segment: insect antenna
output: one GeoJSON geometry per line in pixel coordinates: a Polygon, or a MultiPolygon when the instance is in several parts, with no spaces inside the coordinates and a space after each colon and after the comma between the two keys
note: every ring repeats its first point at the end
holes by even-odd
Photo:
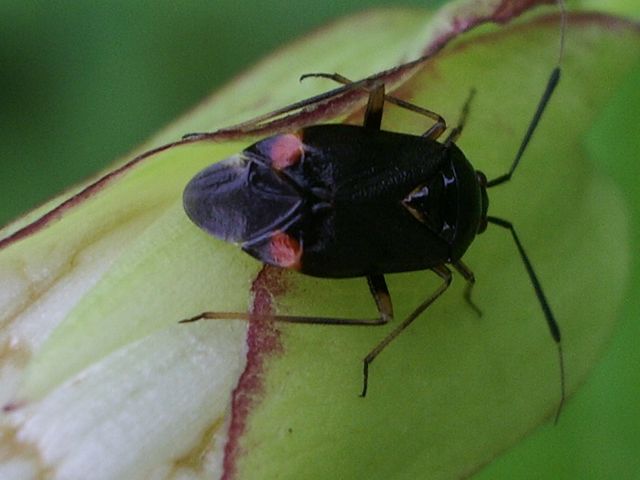
{"type": "Polygon", "coordinates": [[[516,245],[521,258],[524,264],[541,306],[552,337],[556,344],[558,351],[561,394],[560,401],[557,408],[554,423],[557,423],[566,397],[565,390],[565,379],[564,358],[561,341],[561,335],[559,326],[552,311],[548,301],[544,293],[540,282],[528,257],[512,223],[506,220],[496,217],[488,216],[487,221],[492,224],[496,225],[509,230],[516,245]]]}
{"type": "Polygon", "coordinates": [[[558,3],[560,9],[561,19],[561,30],[558,61],[551,73],[544,92],[539,102],[533,117],[524,136],[517,153],[508,172],[487,182],[487,189],[501,184],[511,179],[514,172],[535,131],[551,97],[560,80],[561,70],[560,66],[564,53],[564,41],[566,26],[566,12],[563,0],[559,0],[558,3]]]}
{"type": "MultiPolygon", "coordinates": [[[[565,386],[565,377],[564,358],[561,341],[561,333],[557,322],[537,276],[512,223],[501,218],[488,216],[487,222],[509,230],[516,245],[520,256],[530,279],[543,312],[551,334],[557,346],[558,352],[561,395],[559,404],[557,408],[554,423],[557,423],[566,397],[565,386]]],[[[561,70],[560,66],[564,53],[564,42],[566,27],[566,12],[564,0],[557,0],[560,11],[560,39],[558,61],[551,73],[544,91],[510,168],[508,172],[487,182],[487,188],[497,186],[510,180],[522,157],[535,131],[551,97],[559,82],[561,70]]]]}

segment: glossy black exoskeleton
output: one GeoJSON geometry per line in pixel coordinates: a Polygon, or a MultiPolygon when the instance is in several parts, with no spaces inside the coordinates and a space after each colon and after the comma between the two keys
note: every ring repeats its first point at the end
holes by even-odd
{"type": "Polygon", "coordinates": [[[477,233],[485,229],[487,203],[484,176],[476,172],[455,143],[442,144],[431,138],[401,134],[347,125],[319,125],[265,139],[249,147],[238,155],[203,170],[189,184],[184,193],[185,210],[194,222],[213,235],[238,244],[249,254],[268,264],[295,269],[313,276],[334,278],[355,277],[426,269],[460,260],[477,233]]]}
{"type": "MultiPolygon", "coordinates": [[[[368,366],[390,342],[448,288],[452,279],[451,266],[467,280],[466,301],[479,313],[470,298],[475,275],[461,260],[477,234],[483,232],[489,223],[510,230],[559,350],[562,396],[564,400],[564,373],[559,329],[537,277],[512,224],[505,220],[487,215],[488,203],[487,188],[509,181],[559,80],[559,65],[553,71],[509,172],[491,181],[473,167],[455,142],[462,132],[473,93],[464,105],[460,122],[443,141],[438,141],[447,128],[444,119],[438,114],[385,94],[384,84],[375,80],[389,71],[354,83],[337,74],[312,74],[306,76],[325,77],[344,84],[341,88],[289,106],[228,130],[239,131],[291,111],[316,104],[353,90],[365,90],[369,95],[363,126],[334,124],[310,126],[261,140],[235,155],[202,171],[191,180],[184,191],[184,208],[193,222],[214,236],[240,245],[242,249],[262,262],[314,276],[331,278],[366,277],[380,316],[374,319],[331,318],[272,315],[271,319],[284,322],[353,325],[383,325],[393,318],[392,304],[383,274],[430,269],[442,278],[442,284],[364,358],[363,396],[367,393],[368,366]],[[385,100],[435,120],[434,125],[421,136],[382,131],[380,126],[385,100]]],[[[249,318],[248,313],[206,312],[185,321],[202,319],[249,318]]],[[[395,68],[404,68],[423,62],[424,58],[395,68]]]]}

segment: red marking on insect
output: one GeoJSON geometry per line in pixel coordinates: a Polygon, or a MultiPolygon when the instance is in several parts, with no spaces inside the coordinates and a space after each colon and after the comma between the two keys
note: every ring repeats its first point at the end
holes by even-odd
{"type": "Polygon", "coordinates": [[[295,133],[288,133],[273,137],[272,142],[269,148],[269,156],[272,161],[272,166],[277,170],[281,170],[287,167],[294,165],[299,162],[304,152],[304,145],[299,135],[295,133]]]}
{"type": "Polygon", "coordinates": [[[301,267],[301,259],[303,250],[299,241],[285,232],[278,231],[273,234],[270,243],[270,254],[274,263],[281,267],[299,270],[301,267]]]}

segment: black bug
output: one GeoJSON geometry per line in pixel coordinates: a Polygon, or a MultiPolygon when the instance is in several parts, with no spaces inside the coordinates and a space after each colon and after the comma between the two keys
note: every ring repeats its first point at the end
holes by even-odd
{"type": "MultiPolygon", "coordinates": [[[[369,365],[391,341],[432,304],[450,286],[453,267],[466,281],[465,300],[479,313],[471,298],[475,275],[461,259],[476,236],[492,224],[507,230],[513,238],[534,289],[559,352],[562,395],[558,414],[564,399],[564,370],[559,328],[538,278],[512,223],[488,214],[488,189],[507,182],[515,171],[560,78],[560,60],[553,70],[509,172],[490,181],[473,167],[455,143],[463,131],[473,92],[464,105],[459,123],[443,141],[438,141],[446,130],[445,120],[438,114],[384,93],[385,85],[377,80],[380,76],[426,61],[422,58],[354,83],[339,74],[310,74],[303,77],[324,77],[343,84],[339,89],[293,104],[228,130],[241,131],[290,112],[357,90],[365,90],[369,96],[362,126],[336,124],[311,126],[265,138],[236,155],[203,170],[192,179],[184,190],[184,207],[192,222],[216,237],[239,244],[244,251],[267,264],[293,269],[312,276],[333,278],[366,277],[380,316],[374,319],[333,318],[274,315],[269,319],[286,322],[349,325],[382,325],[393,319],[393,309],[384,274],[430,269],[442,279],[442,284],[364,358],[362,397],[367,393],[369,365]],[[389,132],[380,130],[385,101],[433,119],[435,124],[420,136],[389,132]]],[[[184,321],[204,319],[250,319],[248,313],[206,312],[184,321]]],[[[561,57],[565,17],[564,8],[560,3],[562,20],[561,57]]]]}

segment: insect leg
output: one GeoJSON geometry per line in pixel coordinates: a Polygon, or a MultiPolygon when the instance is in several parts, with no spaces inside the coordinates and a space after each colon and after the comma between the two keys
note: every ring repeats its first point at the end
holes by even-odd
{"type": "Polygon", "coordinates": [[[455,143],[461,134],[466,123],[470,108],[470,104],[476,92],[475,88],[472,88],[468,97],[463,106],[460,117],[458,125],[454,128],[453,128],[444,142],[445,146],[449,146],[451,143],[455,143]]]}
{"type": "Polygon", "coordinates": [[[189,323],[201,320],[233,320],[256,321],[271,321],[287,323],[308,324],[340,325],[361,326],[373,326],[388,324],[389,319],[384,316],[376,318],[368,319],[329,317],[298,316],[292,315],[269,315],[257,314],[246,312],[203,312],[195,316],[181,320],[177,323],[189,323]]]}
{"type": "Polygon", "coordinates": [[[468,305],[475,311],[478,316],[482,316],[482,312],[478,306],[473,302],[472,297],[472,291],[475,284],[475,278],[474,274],[467,265],[460,260],[459,260],[451,264],[460,273],[467,282],[464,293],[464,298],[468,305]]]}
{"type": "Polygon", "coordinates": [[[364,122],[363,124],[364,128],[372,130],[380,130],[383,112],[385,92],[384,84],[380,84],[370,91],[369,97],[364,117],[364,122]]]}
{"type": "Polygon", "coordinates": [[[380,316],[380,320],[386,323],[393,319],[393,309],[391,299],[385,279],[383,275],[368,275],[367,280],[370,291],[373,297],[380,316]]]}
{"type": "Polygon", "coordinates": [[[272,321],[288,323],[314,324],[337,325],[368,326],[384,325],[389,322],[393,317],[393,310],[390,295],[383,275],[373,275],[367,277],[369,287],[380,315],[376,318],[369,319],[347,318],[321,317],[286,315],[264,315],[245,312],[204,312],[193,317],[182,320],[178,323],[189,323],[201,320],[221,320],[272,321]]]}
{"type": "MultiPolygon", "coordinates": [[[[428,129],[422,136],[433,139],[437,139],[447,128],[445,119],[440,115],[430,110],[426,109],[405,101],[399,98],[389,95],[385,95],[384,98],[388,102],[400,107],[430,118],[435,121],[435,124],[428,129]]],[[[310,73],[301,76],[300,81],[310,77],[319,78],[325,78],[344,84],[353,84],[348,78],[336,73],[310,73]]]]}
{"type": "Polygon", "coordinates": [[[379,343],[376,346],[363,360],[363,389],[361,395],[362,397],[366,396],[368,385],[368,372],[369,366],[382,351],[387,346],[407,327],[421,314],[450,286],[452,279],[452,273],[444,264],[431,269],[443,279],[443,283],[399,325],[379,343]]]}
{"type": "Polygon", "coordinates": [[[291,112],[313,106],[346,95],[355,90],[361,89],[368,90],[381,82],[376,82],[370,78],[366,78],[358,81],[349,83],[337,88],[309,98],[302,100],[253,118],[251,120],[220,129],[214,132],[192,133],[183,136],[183,138],[191,138],[195,137],[202,138],[219,135],[221,133],[247,133],[265,126],[268,122],[284,116],[291,112]]]}
{"type": "Polygon", "coordinates": [[[564,361],[561,340],[561,335],[560,330],[544,293],[540,282],[511,222],[497,217],[488,216],[487,221],[493,224],[509,230],[512,236],[535,291],[537,297],[543,311],[551,334],[557,346],[558,351],[561,389],[561,396],[555,419],[556,424],[565,399],[565,384],[564,361]]]}

